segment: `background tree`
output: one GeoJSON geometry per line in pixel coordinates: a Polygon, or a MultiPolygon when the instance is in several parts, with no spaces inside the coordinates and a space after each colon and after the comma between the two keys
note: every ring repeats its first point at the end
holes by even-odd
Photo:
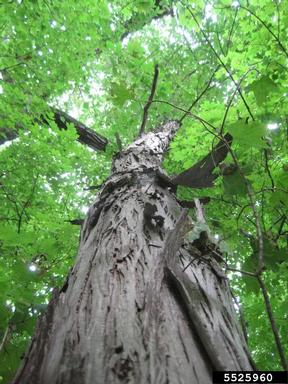
{"type": "Polygon", "coordinates": [[[201,1],[187,2],[119,1],[95,3],[89,0],[80,2],[63,1],[13,2],[2,4],[1,21],[2,46],[1,53],[1,84],[0,125],[4,140],[8,132],[17,132],[18,140],[1,148],[1,290],[1,377],[7,382],[19,364],[33,329],[36,317],[45,308],[53,287],[62,285],[76,253],[79,229],[68,221],[83,218],[88,205],[95,200],[95,190],[90,187],[101,185],[108,175],[112,157],[118,150],[119,137],[123,147],[134,140],[139,131],[144,106],[150,93],[155,62],[160,66],[157,88],[148,114],[147,131],[167,120],[185,117],[165,159],[166,170],[171,174],[180,173],[205,156],[226,131],[234,136],[233,150],[218,171],[220,175],[213,188],[197,190],[178,188],[178,198],[191,201],[195,197],[210,197],[210,202],[205,207],[207,224],[218,239],[220,249],[224,252],[236,301],[244,308],[250,349],[258,366],[263,369],[279,369],[285,366],[284,345],[287,329],[287,297],[286,293],[287,269],[287,109],[286,103],[287,71],[287,16],[285,12],[285,2],[253,1],[248,4],[228,1],[205,2],[201,1]],[[51,110],[51,106],[65,112],[109,140],[105,152],[93,152],[78,144],[76,130],[68,120],[67,130],[60,130],[51,110]],[[259,264],[264,259],[265,271],[255,277],[259,264]]]}

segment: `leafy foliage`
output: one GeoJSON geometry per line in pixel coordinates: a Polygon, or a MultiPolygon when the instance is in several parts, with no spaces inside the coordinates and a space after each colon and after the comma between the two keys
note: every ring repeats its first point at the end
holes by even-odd
{"type": "MultiPolygon", "coordinates": [[[[169,1],[137,0],[133,1],[51,0],[20,1],[6,1],[1,9],[0,18],[2,44],[0,60],[0,138],[3,143],[9,129],[17,135],[17,139],[0,146],[0,191],[1,197],[0,220],[0,351],[1,357],[0,382],[7,383],[15,372],[32,333],[36,318],[45,308],[54,287],[62,285],[76,254],[80,228],[68,222],[83,217],[98,190],[86,189],[92,185],[100,185],[108,175],[112,157],[118,150],[115,134],[119,136],[124,147],[135,138],[139,129],[144,106],[150,93],[154,65],[158,63],[160,71],[155,97],[149,112],[147,131],[167,119],[180,119],[191,106],[165,160],[165,167],[170,174],[176,174],[188,168],[207,154],[217,143],[219,135],[229,132],[234,136],[233,151],[218,170],[219,176],[213,188],[194,190],[179,188],[179,199],[210,196],[210,203],[205,207],[207,223],[218,239],[229,266],[235,269],[256,272],[259,251],[257,224],[263,233],[265,270],[263,275],[282,342],[287,352],[287,296],[288,262],[287,258],[288,224],[287,87],[288,83],[287,6],[286,1],[251,0],[248,5],[243,1],[221,0],[169,1]],[[52,120],[48,126],[41,124],[40,116],[48,114],[50,105],[65,111],[110,140],[105,152],[93,152],[76,141],[76,132],[72,124],[61,132],[52,120]],[[259,219],[258,225],[246,184],[251,186],[254,203],[259,219]]],[[[248,325],[249,343],[254,358],[260,369],[282,369],[259,286],[255,278],[234,271],[229,273],[234,291],[244,310],[248,325]]]]}

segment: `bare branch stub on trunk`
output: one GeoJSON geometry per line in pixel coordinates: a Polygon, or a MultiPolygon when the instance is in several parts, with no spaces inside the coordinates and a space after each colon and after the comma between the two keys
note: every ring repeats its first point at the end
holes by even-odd
{"type": "MultiPolygon", "coordinates": [[[[74,125],[78,135],[78,141],[82,144],[86,145],[95,150],[104,151],[108,142],[106,138],[88,127],[79,121],[75,119],[66,113],[55,108],[52,108],[52,119],[56,124],[59,129],[67,129],[67,124],[70,123],[74,125]]],[[[5,143],[6,141],[15,139],[18,135],[17,133],[17,129],[15,130],[4,128],[0,128],[0,145],[5,143]]],[[[36,121],[40,124],[49,124],[49,117],[42,115],[36,121]]],[[[17,128],[25,128],[20,126],[17,128]]]]}
{"type": "MultiPolygon", "coordinates": [[[[172,179],[174,184],[179,185],[187,186],[191,188],[203,188],[212,187],[214,182],[218,175],[213,173],[215,169],[226,157],[229,151],[227,144],[220,140],[219,142],[208,155],[195,164],[190,168],[184,171],[172,179]]],[[[229,145],[232,143],[232,137],[228,132],[225,136],[225,139],[229,145]]]]}
{"type": "MultiPolygon", "coordinates": [[[[104,150],[108,142],[106,138],[92,130],[82,123],[72,117],[66,113],[55,108],[53,110],[53,119],[59,129],[67,129],[67,123],[71,123],[75,126],[78,136],[78,141],[82,144],[88,145],[90,147],[95,150],[104,150]]],[[[43,123],[48,121],[42,116],[43,123]]]]}
{"type": "Polygon", "coordinates": [[[14,131],[14,130],[6,128],[0,128],[0,145],[4,144],[7,141],[13,140],[17,138],[17,132],[14,131]]]}
{"type": "Polygon", "coordinates": [[[217,273],[220,268],[207,249],[199,249],[185,240],[185,231],[179,223],[183,211],[172,189],[163,183],[159,186],[159,172],[165,174],[161,167],[162,158],[180,123],[173,121],[165,124],[156,131],[143,135],[114,158],[111,174],[100,190],[83,223],[78,258],[63,288],[54,294],[46,315],[39,322],[33,339],[22,366],[13,382],[22,384],[79,383],[92,384],[128,383],[132,384],[199,383],[210,383],[213,369],[222,368],[229,370],[251,370],[245,339],[237,322],[227,281],[217,273]],[[167,272],[167,251],[174,262],[169,264],[170,276],[167,272]],[[183,272],[184,265],[195,259],[189,268],[183,272]]]}

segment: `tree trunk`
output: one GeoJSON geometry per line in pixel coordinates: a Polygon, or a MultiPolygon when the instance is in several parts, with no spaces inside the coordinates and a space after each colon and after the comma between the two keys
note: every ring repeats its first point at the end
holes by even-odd
{"type": "Polygon", "coordinates": [[[211,382],[212,370],[253,370],[243,335],[238,325],[227,281],[213,257],[201,242],[190,244],[184,239],[185,227],[178,231],[185,212],[178,202],[166,176],[160,167],[163,155],[179,125],[175,122],[168,122],[157,131],[144,135],[115,157],[110,177],[102,187],[83,224],[78,259],[61,291],[55,291],[46,314],[39,320],[33,340],[13,383],[30,384],[68,384],[138,383],[207,384],[211,382]],[[167,260],[167,253],[178,260],[174,267],[167,260]],[[193,263],[183,272],[183,267],[194,258],[193,263]]]}

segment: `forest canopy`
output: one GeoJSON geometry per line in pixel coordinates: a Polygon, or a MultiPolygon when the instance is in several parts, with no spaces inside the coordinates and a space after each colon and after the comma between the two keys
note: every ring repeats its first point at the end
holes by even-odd
{"type": "Polygon", "coordinates": [[[287,370],[288,334],[288,263],[287,254],[288,232],[288,107],[287,102],[288,70],[288,0],[206,0],[112,0],[10,0],[0,2],[1,53],[0,58],[0,358],[0,383],[8,383],[20,364],[34,329],[36,320],[46,307],[54,287],[60,287],[73,264],[77,250],[81,223],[99,188],[109,174],[113,156],[136,138],[144,119],[146,132],[169,120],[180,120],[182,125],[171,145],[164,162],[167,173],[173,177],[203,159],[228,132],[234,138],[226,158],[214,171],[214,183],[194,184],[193,189],[183,186],[178,188],[178,198],[189,202],[198,197],[204,204],[206,223],[225,259],[225,266],[233,291],[235,306],[245,332],[252,356],[260,370],[287,370]]]}

